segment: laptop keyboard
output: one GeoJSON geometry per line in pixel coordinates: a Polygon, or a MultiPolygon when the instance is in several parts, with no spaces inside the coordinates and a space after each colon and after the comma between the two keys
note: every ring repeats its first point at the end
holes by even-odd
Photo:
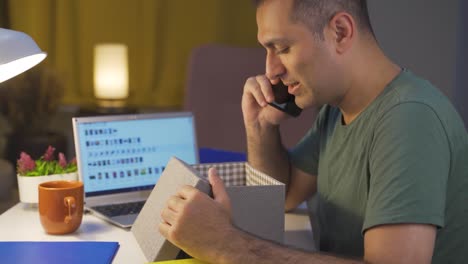
{"type": "Polygon", "coordinates": [[[119,204],[115,204],[99,206],[91,207],[95,210],[104,215],[111,217],[119,216],[123,215],[138,214],[141,210],[145,202],[146,201],[139,201],[137,202],[132,202],[119,204]]]}

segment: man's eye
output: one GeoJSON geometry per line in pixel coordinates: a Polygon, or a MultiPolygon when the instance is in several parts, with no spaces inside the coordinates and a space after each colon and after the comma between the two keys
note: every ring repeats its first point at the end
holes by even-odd
{"type": "Polygon", "coordinates": [[[276,51],[276,54],[285,54],[289,52],[289,47],[285,47],[287,48],[281,48],[276,51]]]}

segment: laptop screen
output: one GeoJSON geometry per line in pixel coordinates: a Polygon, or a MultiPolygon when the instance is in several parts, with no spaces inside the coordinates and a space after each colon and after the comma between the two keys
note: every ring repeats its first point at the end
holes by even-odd
{"type": "Polygon", "coordinates": [[[149,189],[154,187],[170,157],[174,156],[190,164],[198,163],[198,152],[193,117],[192,113],[166,113],[162,114],[146,114],[111,116],[83,117],[73,118],[73,123],[77,160],[80,177],[83,182],[87,197],[106,194],[149,189]]]}

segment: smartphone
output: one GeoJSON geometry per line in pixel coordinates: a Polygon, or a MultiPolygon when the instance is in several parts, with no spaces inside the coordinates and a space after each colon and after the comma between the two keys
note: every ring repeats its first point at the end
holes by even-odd
{"type": "Polygon", "coordinates": [[[279,84],[272,85],[272,89],[274,94],[275,101],[268,104],[294,117],[298,117],[301,113],[302,109],[296,105],[295,100],[295,96],[291,94],[288,93],[288,87],[281,82],[277,83],[279,84]]]}

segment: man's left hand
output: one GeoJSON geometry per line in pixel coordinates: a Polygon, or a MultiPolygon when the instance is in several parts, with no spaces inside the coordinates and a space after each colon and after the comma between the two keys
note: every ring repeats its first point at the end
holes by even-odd
{"type": "Polygon", "coordinates": [[[217,174],[216,169],[210,168],[208,177],[212,188],[214,199],[190,186],[183,186],[176,195],[172,196],[167,202],[166,206],[161,212],[162,221],[159,227],[159,232],[171,242],[193,257],[203,260],[212,260],[218,258],[217,254],[222,251],[222,245],[232,233],[236,231],[231,222],[231,203],[222,181],[217,174]]]}

